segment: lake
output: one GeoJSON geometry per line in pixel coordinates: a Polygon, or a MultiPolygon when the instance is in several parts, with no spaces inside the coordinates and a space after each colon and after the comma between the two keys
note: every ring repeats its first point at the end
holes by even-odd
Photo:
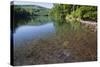
{"type": "Polygon", "coordinates": [[[66,20],[56,20],[56,21],[51,19],[47,16],[40,16],[35,18],[27,20],[20,20],[15,23],[14,28],[13,36],[14,44],[14,58],[15,64],[19,65],[22,64],[37,64],[54,63],[70,62],[81,61],[96,60],[97,39],[97,35],[96,32],[91,31],[91,29],[86,26],[81,24],[82,23],[76,22],[66,22],[66,20]]]}
{"type": "MultiPolygon", "coordinates": [[[[50,36],[55,35],[55,29],[53,23],[54,22],[48,22],[48,23],[41,25],[37,26],[33,25],[24,25],[17,28],[14,34],[14,40],[16,41],[14,41],[16,45],[15,46],[17,45],[18,46],[17,42],[18,43],[23,44],[21,43],[31,41],[35,39],[35,40],[38,39],[42,39],[48,37],[52,37],[50,36]]],[[[20,44],[19,46],[21,46],[20,44]]]]}

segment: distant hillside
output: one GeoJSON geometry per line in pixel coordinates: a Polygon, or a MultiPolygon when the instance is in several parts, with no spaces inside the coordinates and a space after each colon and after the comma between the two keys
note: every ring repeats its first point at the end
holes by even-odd
{"type": "Polygon", "coordinates": [[[40,15],[48,15],[49,11],[49,9],[47,8],[35,5],[14,5],[15,10],[20,9],[22,11],[24,11],[25,9],[25,11],[30,13],[30,14],[35,16],[40,15]]]}

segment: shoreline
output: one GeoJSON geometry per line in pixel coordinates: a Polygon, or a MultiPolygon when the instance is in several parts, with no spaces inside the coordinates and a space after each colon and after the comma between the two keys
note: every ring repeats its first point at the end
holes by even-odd
{"type": "Polygon", "coordinates": [[[92,25],[97,25],[97,22],[93,21],[88,21],[80,20],[81,23],[92,25]]]}
{"type": "Polygon", "coordinates": [[[91,31],[96,32],[97,30],[97,22],[93,21],[88,21],[80,20],[80,23],[83,24],[87,27],[91,29],[91,31]]]}

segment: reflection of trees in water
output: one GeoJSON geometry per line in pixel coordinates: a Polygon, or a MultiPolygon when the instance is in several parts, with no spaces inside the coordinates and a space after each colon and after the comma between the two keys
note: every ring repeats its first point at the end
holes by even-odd
{"type": "Polygon", "coordinates": [[[53,17],[55,27],[57,31],[62,33],[62,32],[66,31],[65,32],[77,31],[81,30],[80,22],[76,21],[73,21],[69,22],[71,21],[66,21],[64,18],[60,17],[59,18],[55,20],[53,17]]]}
{"type": "Polygon", "coordinates": [[[51,19],[54,21],[54,23],[57,28],[60,28],[62,26],[63,28],[67,30],[76,29],[77,30],[79,28],[80,25],[79,25],[80,23],[78,23],[76,21],[73,21],[73,22],[66,22],[66,19],[64,18],[65,17],[65,14],[59,14],[59,16],[56,17],[51,17],[50,19],[49,16],[36,16],[36,15],[34,15],[32,13],[30,13],[25,10],[22,10],[21,8],[17,8],[14,10],[14,22],[13,22],[13,31],[15,31],[15,30],[19,26],[28,24],[27,25],[41,25],[41,24],[44,24],[47,23],[52,20],[51,19]],[[67,25],[65,27],[63,27],[64,25],[67,25]],[[74,22],[75,22],[75,23],[74,22]]]}
{"type": "Polygon", "coordinates": [[[18,19],[15,19],[13,23],[13,31],[15,31],[18,26],[25,25],[41,25],[49,22],[50,21],[52,20],[47,16],[36,16],[31,18],[26,18],[22,17],[18,19]]]}
{"type": "Polygon", "coordinates": [[[34,5],[11,5],[11,12],[13,15],[12,16],[13,24],[12,22],[13,28],[12,26],[13,30],[11,31],[15,31],[15,27],[16,28],[20,25],[24,25],[30,22],[30,21],[33,22],[34,23],[35,22],[39,22],[37,23],[42,22],[39,18],[37,21],[37,17],[42,16],[48,16],[48,11],[49,9],[38,6],[34,5]],[[31,20],[32,18],[32,21],[31,20]]]}
{"type": "Polygon", "coordinates": [[[25,24],[31,19],[27,18],[22,18],[18,19],[15,19],[13,23],[13,33],[17,27],[21,25],[25,24]]]}

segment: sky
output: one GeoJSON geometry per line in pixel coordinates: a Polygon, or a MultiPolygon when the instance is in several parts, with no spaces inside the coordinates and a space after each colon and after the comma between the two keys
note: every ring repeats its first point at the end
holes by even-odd
{"type": "Polygon", "coordinates": [[[37,2],[30,2],[18,1],[14,1],[14,4],[17,5],[36,5],[48,8],[52,8],[53,6],[53,4],[51,3],[45,3],[41,2],[43,3],[37,2]]]}

